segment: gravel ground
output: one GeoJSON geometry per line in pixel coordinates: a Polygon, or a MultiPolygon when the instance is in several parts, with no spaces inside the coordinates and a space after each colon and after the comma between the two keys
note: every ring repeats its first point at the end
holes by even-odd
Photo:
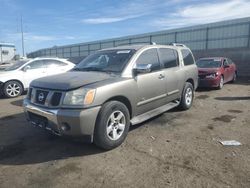
{"type": "Polygon", "coordinates": [[[181,112],[177,110],[170,111],[139,125],[132,127],[124,144],[114,150],[105,152],[92,145],[85,144],[80,141],[57,137],[28,125],[22,112],[22,100],[24,96],[14,99],[0,99],[0,188],[19,187],[96,187],[180,187],[234,187],[250,187],[250,141],[249,137],[250,129],[250,81],[226,84],[223,90],[203,90],[197,91],[193,107],[188,111],[181,112]],[[237,140],[243,144],[240,146],[224,146],[219,143],[220,140],[237,140]]]}

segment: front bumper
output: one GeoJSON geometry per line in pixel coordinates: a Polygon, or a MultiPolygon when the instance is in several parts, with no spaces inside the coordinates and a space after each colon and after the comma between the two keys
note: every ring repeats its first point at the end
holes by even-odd
{"type": "Polygon", "coordinates": [[[67,136],[82,137],[88,142],[93,142],[93,137],[95,125],[98,114],[101,107],[100,106],[86,109],[50,109],[41,107],[31,104],[29,100],[25,99],[23,103],[24,111],[27,120],[33,124],[42,128],[50,131],[57,135],[63,136],[67,136]]]}
{"type": "Polygon", "coordinates": [[[219,77],[215,77],[217,78],[206,78],[208,79],[204,78],[204,79],[199,78],[199,83],[198,87],[218,87],[220,83],[220,81],[219,77]]]}

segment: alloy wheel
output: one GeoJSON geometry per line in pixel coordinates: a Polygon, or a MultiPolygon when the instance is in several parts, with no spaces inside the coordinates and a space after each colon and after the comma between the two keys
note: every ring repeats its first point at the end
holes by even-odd
{"type": "Polygon", "coordinates": [[[112,140],[118,140],[122,135],[125,129],[126,121],[125,115],[120,111],[114,111],[109,117],[107,123],[106,130],[108,138],[112,140]]]}

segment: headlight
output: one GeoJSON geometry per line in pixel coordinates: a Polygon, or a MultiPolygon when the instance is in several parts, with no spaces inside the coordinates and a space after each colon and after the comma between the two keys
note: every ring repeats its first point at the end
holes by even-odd
{"type": "Polygon", "coordinates": [[[206,78],[216,78],[218,75],[217,71],[216,73],[211,73],[213,74],[206,75],[206,78]]]}
{"type": "Polygon", "coordinates": [[[77,105],[75,106],[84,105],[90,105],[94,100],[95,94],[95,90],[93,89],[80,88],[80,89],[75,90],[67,92],[64,98],[63,105],[77,105]]]}

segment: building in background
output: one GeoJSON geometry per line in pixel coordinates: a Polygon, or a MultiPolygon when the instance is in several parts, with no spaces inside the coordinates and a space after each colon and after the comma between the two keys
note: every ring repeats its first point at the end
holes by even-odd
{"type": "Polygon", "coordinates": [[[0,43],[0,64],[5,62],[12,61],[10,60],[14,59],[16,50],[15,47],[15,45],[14,44],[6,43],[0,43]]]}
{"type": "Polygon", "coordinates": [[[225,56],[230,58],[237,64],[238,70],[238,74],[241,76],[250,76],[250,17],[224,21],[215,23],[200,25],[184,28],[167,30],[124,37],[110,39],[76,44],[61,46],[55,46],[55,47],[38,50],[29,54],[28,57],[53,56],[67,58],[74,62],[77,62],[97,50],[123,45],[154,42],[158,44],[182,43],[191,48],[196,59],[208,56],[225,56]]]}

